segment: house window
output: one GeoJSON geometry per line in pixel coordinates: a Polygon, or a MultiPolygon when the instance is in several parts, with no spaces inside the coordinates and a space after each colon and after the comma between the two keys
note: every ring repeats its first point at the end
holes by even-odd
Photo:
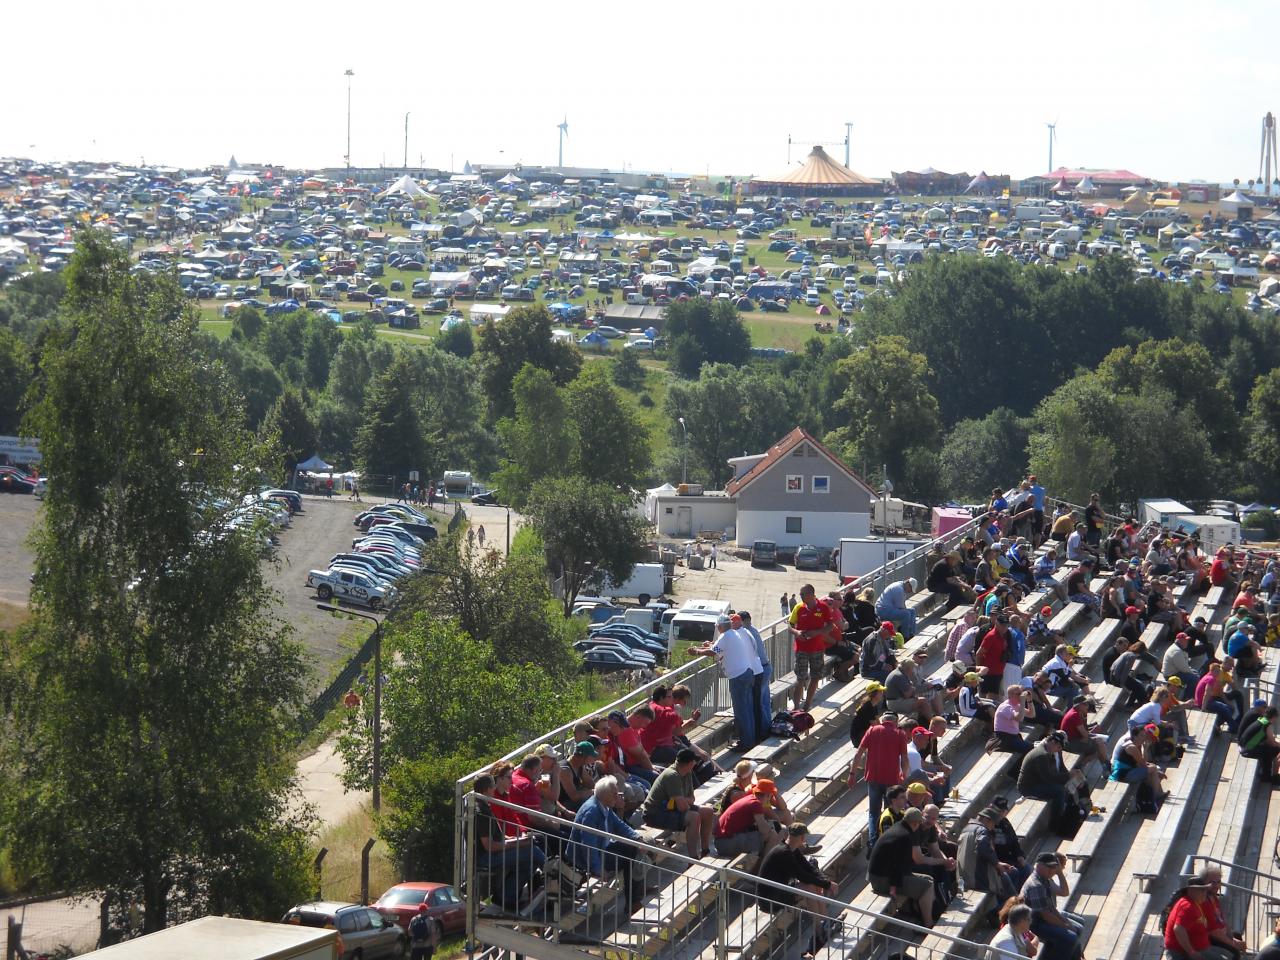
{"type": "Polygon", "coordinates": [[[787,534],[800,534],[803,532],[802,527],[802,517],[794,516],[789,516],[785,518],[785,529],[787,534]]]}
{"type": "Polygon", "coordinates": [[[671,507],[666,507],[665,510],[665,515],[669,515],[673,514],[673,508],[671,507]]]}
{"type": "Polygon", "coordinates": [[[825,494],[829,493],[830,487],[830,476],[814,475],[811,480],[811,492],[815,494],[825,494]]]}
{"type": "Polygon", "coordinates": [[[804,493],[804,480],[803,475],[786,475],[785,480],[785,489],[787,493],[804,493]]]}

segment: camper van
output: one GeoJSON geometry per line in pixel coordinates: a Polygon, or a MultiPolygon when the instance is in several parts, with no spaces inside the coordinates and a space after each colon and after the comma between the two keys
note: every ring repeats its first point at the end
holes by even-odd
{"type": "Polygon", "coordinates": [[[1240,544],[1242,539],[1240,524],[1232,520],[1220,517],[1200,515],[1188,515],[1174,518],[1170,526],[1173,531],[1199,536],[1201,550],[1207,555],[1212,556],[1220,548],[1229,544],[1240,544]]]}
{"type": "Polygon", "coordinates": [[[705,599],[688,600],[670,619],[668,627],[668,650],[673,653],[681,644],[700,644],[715,638],[715,626],[718,619],[729,614],[732,608],[728,601],[705,599]]]}
{"type": "Polygon", "coordinates": [[[471,473],[464,471],[445,471],[443,478],[444,496],[451,498],[462,498],[469,497],[472,493],[473,479],[471,473]]]}

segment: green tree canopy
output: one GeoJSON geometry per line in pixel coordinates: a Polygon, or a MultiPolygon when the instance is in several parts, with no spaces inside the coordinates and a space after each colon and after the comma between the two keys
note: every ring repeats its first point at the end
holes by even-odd
{"type": "Polygon", "coordinates": [[[959,421],[944,438],[939,456],[940,486],[946,497],[982,500],[996,486],[1005,487],[1026,471],[1027,424],[1007,408],[997,408],[982,418],[959,421]]]}
{"type": "Polygon", "coordinates": [[[490,421],[494,422],[515,412],[512,386],[518,373],[527,363],[548,371],[557,385],[564,386],[576,376],[582,363],[582,357],[573,346],[551,339],[552,318],[542,305],[531,307],[516,307],[499,323],[487,322],[481,329],[476,358],[480,363],[480,375],[483,394],[488,400],[490,421]]]}
{"type": "Polygon", "coordinates": [[[287,386],[264,419],[261,429],[262,434],[271,444],[284,470],[279,479],[284,480],[297,464],[318,452],[317,430],[305,400],[295,388],[287,386]]]}
{"type": "Polygon", "coordinates": [[[685,378],[696,378],[704,363],[744,364],[750,359],[751,337],[732,303],[721,299],[709,300],[699,297],[668,305],[666,315],[666,333],[670,340],[670,362],[672,369],[685,378]]]}
{"type": "Polygon", "coordinates": [[[68,267],[64,326],[50,338],[42,359],[43,379],[26,427],[41,439],[45,467],[56,476],[34,535],[36,557],[31,624],[14,643],[14,686],[0,738],[5,777],[0,814],[15,862],[59,888],[114,893],[120,903],[141,902],[145,932],[212,911],[271,918],[307,892],[307,818],[292,811],[292,725],[303,694],[304,665],[286,627],[264,614],[269,600],[254,538],[229,526],[218,502],[239,502],[260,459],[234,389],[222,367],[200,361],[195,319],[172,280],[131,275],[129,257],[104,236],[85,232],[68,267]]]}
{"type": "Polygon", "coordinates": [[[410,471],[419,470],[423,476],[435,476],[442,469],[436,441],[427,434],[419,411],[412,359],[403,352],[398,354],[387,369],[375,379],[368,392],[353,450],[363,472],[373,477],[407,478],[410,471]]]}
{"type": "Polygon", "coordinates": [[[570,472],[622,489],[634,489],[648,470],[651,462],[649,434],[632,408],[625,402],[617,389],[608,382],[606,370],[601,364],[590,364],[565,389],[566,412],[574,435],[570,472]]]}

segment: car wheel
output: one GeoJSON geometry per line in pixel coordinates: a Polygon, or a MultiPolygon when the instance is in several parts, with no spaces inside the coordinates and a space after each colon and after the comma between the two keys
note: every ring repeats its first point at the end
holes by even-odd
{"type": "Polygon", "coordinates": [[[332,588],[327,584],[320,584],[317,589],[317,596],[323,601],[329,600],[332,596],[332,588]]]}
{"type": "Polygon", "coordinates": [[[407,953],[408,947],[408,941],[406,937],[402,936],[397,938],[391,956],[396,960],[403,960],[407,953]]]}
{"type": "Polygon", "coordinates": [[[371,597],[369,600],[369,606],[372,611],[376,611],[379,607],[381,602],[379,598],[375,597],[371,597]]]}

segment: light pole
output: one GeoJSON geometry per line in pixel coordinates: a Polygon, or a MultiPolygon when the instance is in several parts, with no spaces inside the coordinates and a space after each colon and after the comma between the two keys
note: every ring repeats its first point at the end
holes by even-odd
{"type": "Polygon", "coordinates": [[[511,528],[510,517],[511,509],[509,505],[503,505],[506,512],[506,554],[509,558],[511,542],[511,528]]]}
{"type": "Polygon", "coordinates": [[[884,473],[884,481],[880,492],[882,503],[881,525],[882,529],[882,568],[887,565],[887,523],[888,519],[887,508],[887,500],[893,489],[892,484],[887,475],[887,467],[881,466],[884,473]]]}
{"type": "Polygon", "coordinates": [[[376,617],[350,610],[340,608],[329,603],[317,603],[318,609],[335,613],[344,613],[373,622],[375,626],[373,635],[374,645],[374,703],[372,769],[372,806],[375,813],[380,811],[381,743],[381,694],[382,682],[381,659],[381,631],[382,621],[376,617]]]}
{"type": "Polygon", "coordinates": [[[682,441],[682,484],[687,483],[687,428],[685,418],[679,416],[678,421],[682,429],[683,438],[682,441]]]}
{"type": "Polygon", "coordinates": [[[351,166],[351,93],[352,95],[351,79],[354,75],[354,71],[348,68],[344,74],[347,79],[347,138],[345,162],[348,171],[351,166]]]}

